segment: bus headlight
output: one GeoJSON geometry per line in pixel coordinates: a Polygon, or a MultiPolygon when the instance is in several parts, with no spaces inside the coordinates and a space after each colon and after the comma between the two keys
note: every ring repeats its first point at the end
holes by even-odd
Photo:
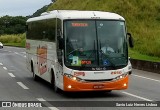
{"type": "Polygon", "coordinates": [[[128,84],[124,83],[123,86],[126,87],[127,85],[128,84]]]}
{"type": "Polygon", "coordinates": [[[75,77],[71,78],[76,81],[78,79],[75,77]]]}
{"type": "Polygon", "coordinates": [[[82,79],[69,74],[64,73],[64,77],[65,76],[75,81],[82,81],[82,79]]]}
{"type": "Polygon", "coordinates": [[[115,80],[119,80],[124,78],[129,75],[127,74],[123,74],[115,78],[115,80]]]}

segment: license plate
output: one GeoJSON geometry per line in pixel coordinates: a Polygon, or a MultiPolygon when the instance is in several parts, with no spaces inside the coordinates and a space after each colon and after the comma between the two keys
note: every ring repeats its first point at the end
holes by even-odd
{"type": "Polygon", "coordinates": [[[100,85],[94,85],[93,88],[96,89],[100,89],[104,88],[104,85],[102,84],[98,84],[100,85]]]}

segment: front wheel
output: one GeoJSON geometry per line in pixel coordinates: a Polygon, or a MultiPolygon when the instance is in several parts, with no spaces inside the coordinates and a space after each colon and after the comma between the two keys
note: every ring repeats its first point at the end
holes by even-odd
{"type": "Polygon", "coordinates": [[[107,93],[112,92],[112,90],[108,90],[106,91],[107,93]]]}

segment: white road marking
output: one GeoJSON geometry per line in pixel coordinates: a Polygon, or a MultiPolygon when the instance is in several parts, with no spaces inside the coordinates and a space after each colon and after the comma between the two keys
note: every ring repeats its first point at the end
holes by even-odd
{"type": "Polygon", "coordinates": [[[13,52],[16,54],[24,57],[26,58],[26,54],[25,56],[24,53],[13,52]],[[23,54],[24,55],[22,55],[22,54],[23,54]]]}
{"type": "Polygon", "coordinates": [[[26,86],[21,82],[17,82],[17,84],[18,84],[24,89],[30,89],[26,86]]]}
{"type": "Polygon", "coordinates": [[[11,52],[13,51],[8,51],[11,52]]]}
{"type": "Polygon", "coordinates": [[[160,80],[158,80],[146,77],[137,75],[132,75],[140,78],[142,78],[154,81],[159,82],[160,82],[160,80]]]}
{"type": "Polygon", "coordinates": [[[58,108],[54,107],[48,107],[49,109],[54,110],[60,110],[58,108]]]}
{"type": "Polygon", "coordinates": [[[42,98],[37,98],[38,101],[47,101],[42,98]]]}
{"type": "Polygon", "coordinates": [[[15,54],[19,54],[20,53],[14,52],[15,54]]]}
{"type": "Polygon", "coordinates": [[[12,73],[8,73],[11,77],[15,77],[12,73]]]}
{"type": "Polygon", "coordinates": [[[140,96],[139,96],[126,92],[121,92],[123,93],[130,96],[135,97],[142,100],[147,101],[154,101],[140,96]]]}
{"type": "Polygon", "coordinates": [[[51,110],[60,110],[58,108],[54,107],[49,107],[54,105],[52,105],[42,98],[37,98],[37,100],[41,102],[51,110]]]}
{"type": "Polygon", "coordinates": [[[4,64],[0,63],[1,66],[4,64]]]}
{"type": "Polygon", "coordinates": [[[5,68],[4,66],[3,69],[7,70],[6,66],[5,68]]]}

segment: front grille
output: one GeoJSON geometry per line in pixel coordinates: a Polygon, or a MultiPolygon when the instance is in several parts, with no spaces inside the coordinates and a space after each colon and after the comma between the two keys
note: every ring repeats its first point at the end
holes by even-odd
{"type": "Polygon", "coordinates": [[[103,82],[112,81],[114,79],[106,79],[94,80],[84,79],[84,82],[103,82]]]}

